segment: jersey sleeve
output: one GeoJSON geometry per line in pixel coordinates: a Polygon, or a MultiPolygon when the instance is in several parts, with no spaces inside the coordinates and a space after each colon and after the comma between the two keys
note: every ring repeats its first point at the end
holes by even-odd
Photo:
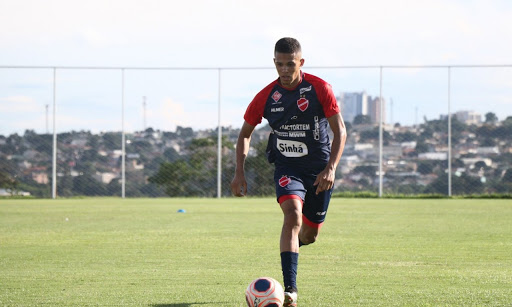
{"type": "Polygon", "coordinates": [[[264,113],[266,102],[269,96],[275,82],[273,82],[266,87],[257,94],[247,108],[244,116],[244,120],[251,125],[255,126],[261,123],[264,113]]]}
{"type": "Polygon", "coordinates": [[[332,89],[331,85],[323,81],[320,85],[317,91],[318,98],[323,107],[324,113],[327,118],[339,113],[340,111],[336,98],[332,89]]]}
{"type": "Polygon", "coordinates": [[[330,84],[319,78],[309,75],[307,76],[312,79],[309,80],[313,85],[320,103],[321,103],[326,119],[336,114],[341,113],[334,93],[330,84]]]}

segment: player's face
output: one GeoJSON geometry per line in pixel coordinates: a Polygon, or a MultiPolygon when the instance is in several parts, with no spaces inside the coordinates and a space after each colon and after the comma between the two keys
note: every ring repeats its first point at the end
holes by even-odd
{"type": "Polygon", "coordinates": [[[274,61],[279,77],[281,85],[287,88],[293,88],[299,84],[300,80],[300,70],[304,63],[301,53],[282,53],[276,52],[275,55],[274,61]]]}

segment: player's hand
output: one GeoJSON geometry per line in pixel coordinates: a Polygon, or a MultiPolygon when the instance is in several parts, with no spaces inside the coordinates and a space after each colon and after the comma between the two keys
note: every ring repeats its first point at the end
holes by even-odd
{"type": "Polygon", "coordinates": [[[231,183],[231,190],[233,195],[238,197],[242,197],[246,195],[247,193],[247,183],[244,175],[235,175],[231,183]]]}
{"type": "Polygon", "coordinates": [[[334,184],[335,174],[335,170],[330,170],[332,169],[327,168],[317,175],[317,177],[313,185],[317,186],[316,193],[317,195],[322,192],[330,189],[333,188],[334,184]]]}

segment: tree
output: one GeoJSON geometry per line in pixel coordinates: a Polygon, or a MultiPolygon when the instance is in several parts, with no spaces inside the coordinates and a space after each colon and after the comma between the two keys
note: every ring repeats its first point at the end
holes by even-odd
{"type": "Polygon", "coordinates": [[[162,186],[165,190],[166,194],[172,197],[179,196],[190,196],[190,188],[191,180],[194,176],[195,171],[190,165],[183,160],[172,162],[165,162],[160,165],[160,168],[156,174],[148,178],[148,182],[156,184],[162,186]]]}
{"type": "Polygon", "coordinates": [[[122,134],[120,133],[112,132],[108,132],[103,135],[103,143],[106,148],[111,150],[120,149],[122,148],[122,134]]]}
{"type": "Polygon", "coordinates": [[[477,170],[483,169],[485,170],[489,168],[487,165],[484,161],[477,161],[474,165],[476,170],[479,171],[477,170]]]}
{"type": "MultiPolygon", "coordinates": [[[[254,145],[253,147],[256,151],[256,155],[248,157],[246,160],[246,179],[248,183],[248,187],[250,195],[263,196],[273,195],[274,191],[274,182],[273,178],[274,168],[267,160],[266,154],[267,142],[268,141],[264,140],[254,145]]],[[[234,168],[233,170],[232,176],[234,173],[234,168]]]]}
{"type": "Polygon", "coordinates": [[[85,174],[73,178],[73,192],[88,196],[103,196],[107,195],[107,189],[105,184],[101,183],[96,180],[91,176],[87,174],[85,174]]]}
{"type": "Polygon", "coordinates": [[[355,173],[361,173],[365,175],[371,176],[375,176],[375,175],[377,171],[377,167],[372,165],[359,165],[361,166],[356,166],[353,171],[355,173]]]}
{"type": "Polygon", "coordinates": [[[417,139],[417,135],[415,133],[408,131],[407,132],[401,133],[397,133],[395,136],[395,140],[398,142],[409,142],[413,141],[417,139]]]}
{"type": "Polygon", "coordinates": [[[418,162],[418,165],[417,170],[419,173],[424,175],[433,173],[434,167],[433,163],[432,162],[427,160],[428,161],[422,161],[418,162]]]}
{"type": "MultiPolygon", "coordinates": [[[[169,196],[195,196],[210,197],[216,195],[216,188],[217,184],[216,180],[211,180],[217,177],[217,141],[216,137],[203,138],[193,139],[188,146],[189,155],[176,157],[175,161],[161,163],[157,173],[149,177],[149,182],[161,186],[169,196]]],[[[223,137],[222,142],[223,152],[227,149],[233,148],[233,144],[223,137]]],[[[222,167],[225,174],[227,166],[226,159],[222,159],[222,167]]]]}
{"type": "Polygon", "coordinates": [[[3,171],[0,171],[0,187],[11,191],[11,194],[14,194],[18,185],[18,181],[15,179],[11,178],[11,176],[7,173],[3,171]]]}
{"type": "Polygon", "coordinates": [[[485,123],[489,124],[494,125],[497,123],[498,119],[495,113],[491,112],[489,112],[485,114],[485,123]]]}
{"type": "Polygon", "coordinates": [[[371,124],[371,117],[367,115],[358,114],[355,118],[354,118],[352,123],[355,125],[366,124],[371,124]]]}
{"type": "Polygon", "coordinates": [[[512,183],[512,168],[510,168],[506,170],[504,176],[503,175],[502,180],[503,182],[512,183]]]}
{"type": "MultiPolygon", "coordinates": [[[[468,175],[464,173],[460,176],[452,176],[452,195],[477,194],[484,192],[484,186],[479,177],[472,177],[468,175]]],[[[432,194],[448,194],[448,175],[443,174],[425,188],[425,193],[432,194]]]]}
{"type": "MultiPolygon", "coordinates": [[[[373,130],[363,131],[360,134],[360,141],[363,142],[367,142],[373,140],[378,140],[379,138],[379,127],[375,127],[373,130]]],[[[383,133],[383,140],[384,144],[387,144],[391,138],[391,137],[390,133],[384,130],[383,133]]]]}

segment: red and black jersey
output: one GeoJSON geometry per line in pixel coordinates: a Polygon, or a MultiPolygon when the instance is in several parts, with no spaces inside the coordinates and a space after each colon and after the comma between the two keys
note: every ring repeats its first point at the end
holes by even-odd
{"type": "Polygon", "coordinates": [[[328,161],[330,153],[330,143],[328,133],[328,118],[340,112],[337,102],[331,87],[327,82],[313,75],[301,72],[301,82],[293,89],[288,89],[281,86],[278,79],[271,83],[258,93],[248,107],[244,116],[245,121],[254,126],[261,123],[263,117],[267,119],[272,130],[269,140],[269,147],[276,163],[285,165],[310,166],[314,167],[324,165],[328,161]]]}

